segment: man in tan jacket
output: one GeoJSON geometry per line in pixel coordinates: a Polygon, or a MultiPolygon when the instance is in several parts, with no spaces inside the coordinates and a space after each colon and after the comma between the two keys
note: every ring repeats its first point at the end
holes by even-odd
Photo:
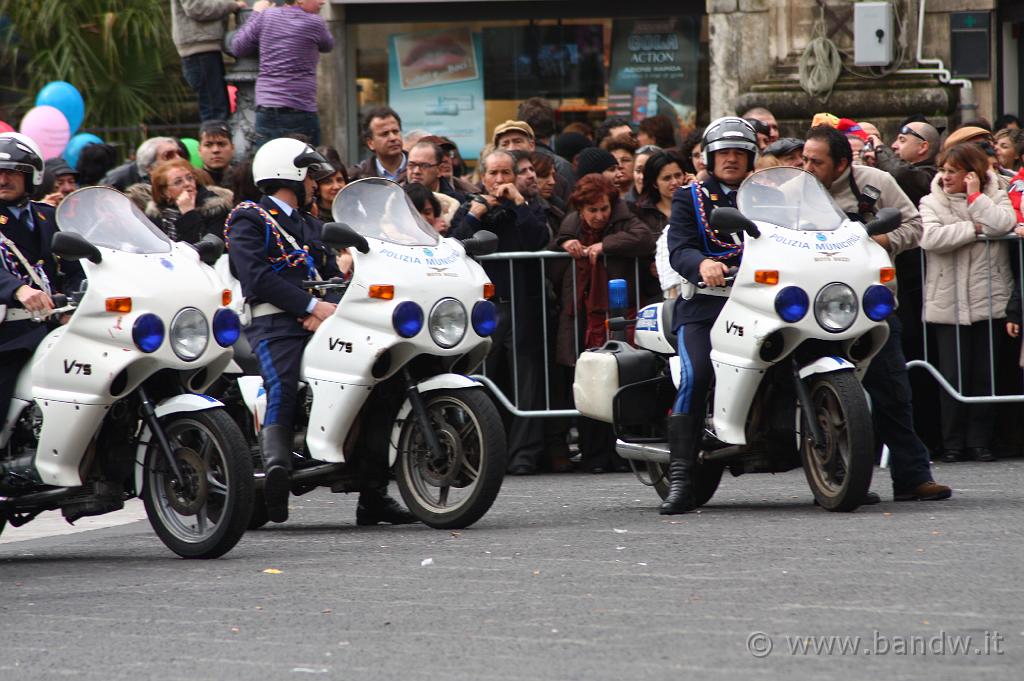
{"type": "MultiPolygon", "coordinates": [[[[871,398],[873,422],[877,437],[889,447],[894,498],[898,501],[948,499],[952,494],[951,488],[934,482],[931,474],[929,451],[914,431],[911,389],[900,339],[901,325],[894,314],[888,319],[890,334],[886,343],[872,361],[863,379],[863,386],[871,398]]],[[[917,210],[889,173],[865,166],[852,166],[852,149],[845,135],[834,128],[823,125],[812,128],[807,135],[803,152],[804,169],[814,175],[828,190],[840,208],[852,218],[867,222],[882,208],[891,207],[899,209],[903,218],[901,226],[888,234],[873,237],[892,257],[919,244],[922,232],[922,220],[917,210]]]]}

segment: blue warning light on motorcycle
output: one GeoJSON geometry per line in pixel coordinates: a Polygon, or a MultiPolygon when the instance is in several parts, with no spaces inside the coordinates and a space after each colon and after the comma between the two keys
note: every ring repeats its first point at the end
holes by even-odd
{"type": "Polygon", "coordinates": [[[789,323],[794,323],[800,321],[806,314],[809,308],[809,298],[806,292],[801,288],[794,286],[784,287],[777,295],[774,304],[777,313],[783,320],[789,323]]]}
{"type": "Polygon", "coordinates": [[[476,303],[473,308],[471,318],[473,327],[477,334],[482,337],[488,337],[493,334],[497,326],[497,314],[495,305],[491,301],[485,300],[476,303]]]}
{"type": "Polygon", "coordinates": [[[212,326],[214,338],[220,347],[231,347],[238,339],[241,332],[241,325],[237,314],[231,310],[223,307],[214,314],[212,326]]]}
{"type": "Polygon", "coordinates": [[[609,310],[624,309],[628,308],[628,288],[625,279],[613,279],[608,282],[608,290],[609,310]]]}
{"type": "Polygon", "coordinates": [[[133,325],[132,332],[133,341],[140,350],[145,353],[153,353],[162,345],[165,334],[164,324],[156,314],[146,313],[137,318],[133,325]]]}
{"type": "Polygon", "coordinates": [[[884,320],[892,314],[895,308],[895,299],[888,287],[876,284],[869,287],[865,292],[863,298],[863,308],[866,315],[873,321],[879,322],[884,320]]]}
{"type": "Polygon", "coordinates": [[[399,304],[395,309],[392,316],[393,327],[398,334],[405,338],[410,338],[417,335],[423,329],[424,319],[423,309],[417,303],[410,301],[406,301],[399,304]]]}

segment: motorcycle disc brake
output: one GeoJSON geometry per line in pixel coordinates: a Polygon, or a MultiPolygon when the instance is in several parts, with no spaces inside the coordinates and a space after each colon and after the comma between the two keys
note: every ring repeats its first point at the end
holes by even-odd
{"type": "Polygon", "coordinates": [[[165,474],[163,483],[165,495],[171,508],[176,512],[184,516],[191,516],[196,515],[206,502],[208,490],[208,483],[206,475],[206,466],[197,453],[191,448],[181,447],[176,450],[174,455],[184,478],[176,491],[170,474],[165,474]]]}

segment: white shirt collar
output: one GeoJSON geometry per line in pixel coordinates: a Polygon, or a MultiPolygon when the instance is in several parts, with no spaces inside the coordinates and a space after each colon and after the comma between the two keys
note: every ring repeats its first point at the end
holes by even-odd
{"type": "Polygon", "coordinates": [[[268,196],[271,200],[279,206],[286,216],[291,217],[295,211],[295,209],[286,203],[274,196],[268,196]]]}

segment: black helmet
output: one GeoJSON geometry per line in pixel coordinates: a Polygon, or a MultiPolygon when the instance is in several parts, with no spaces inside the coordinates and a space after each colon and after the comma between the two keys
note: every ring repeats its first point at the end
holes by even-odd
{"type": "Polygon", "coordinates": [[[713,176],[714,167],[711,154],[722,149],[740,149],[748,152],[751,171],[753,167],[753,161],[758,151],[757,138],[755,131],[749,122],[739,117],[730,116],[717,119],[710,123],[704,133],[701,143],[701,151],[705,165],[713,176]]]}
{"type": "Polygon", "coordinates": [[[35,142],[29,137],[23,134],[14,132],[0,133],[0,169],[12,170],[26,174],[26,193],[31,194],[34,189],[42,183],[44,166],[41,152],[35,142]]]}

